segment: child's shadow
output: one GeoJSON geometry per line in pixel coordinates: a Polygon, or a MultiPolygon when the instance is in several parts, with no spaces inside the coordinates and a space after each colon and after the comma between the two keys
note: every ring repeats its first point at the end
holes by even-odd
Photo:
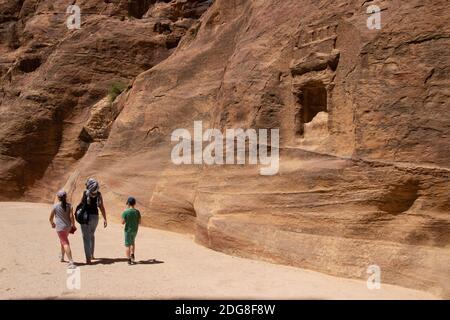
{"type": "Polygon", "coordinates": [[[135,263],[140,264],[146,264],[144,265],[151,264],[160,264],[164,263],[164,261],[160,261],[155,259],[150,259],[148,260],[144,260],[138,261],[135,263]]]}

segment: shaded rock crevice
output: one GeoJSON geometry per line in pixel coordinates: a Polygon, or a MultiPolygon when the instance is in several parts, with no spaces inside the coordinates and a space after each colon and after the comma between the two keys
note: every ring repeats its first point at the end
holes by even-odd
{"type": "Polygon", "coordinates": [[[383,197],[380,201],[379,209],[387,213],[396,215],[407,211],[413,206],[415,201],[419,198],[420,186],[419,181],[415,180],[410,180],[398,185],[392,186],[389,190],[383,197]]]}

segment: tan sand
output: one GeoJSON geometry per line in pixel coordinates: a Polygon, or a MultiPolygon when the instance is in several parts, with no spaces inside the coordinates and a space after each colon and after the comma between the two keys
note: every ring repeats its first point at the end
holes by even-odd
{"type": "MultiPolygon", "coordinates": [[[[60,263],[58,258],[59,244],[55,231],[48,224],[49,205],[26,203],[0,203],[0,232],[2,239],[0,243],[0,299],[18,299],[27,298],[50,299],[104,298],[163,299],[193,298],[214,299],[365,299],[436,299],[431,294],[414,290],[383,284],[380,290],[368,290],[365,281],[338,278],[311,271],[234,257],[210,250],[194,243],[191,237],[148,228],[140,228],[137,240],[137,260],[148,262],[129,267],[124,259],[122,228],[119,224],[111,224],[105,230],[100,222],[96,237],[97,243],[96,256],[104,259],[91,266],[80,265],[81,283],[81,290],[68,290],[66,284],[68,275],[65,263],[60,263]],[[162,263],[149,263],[154,258],[162,263]]],[[[80,229],[70,238],[75,260],[82,263],[84,258],[80,229]]]]}

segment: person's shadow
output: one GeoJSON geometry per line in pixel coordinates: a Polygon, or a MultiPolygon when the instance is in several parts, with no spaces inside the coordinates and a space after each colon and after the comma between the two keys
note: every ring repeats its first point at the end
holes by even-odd
{"type": "MultiPolygon", "coordinates": [[[[126,258],[100,258],[93,261],[92,261],[90,265],[110,265],[116,263],[126,262],[129,260],[126,258]]],[[[149,259],[147,260],[136,261],[136,264],[142,264],[146,265],[151,264],[160,264],[165,262],[154,259],[149,259]]],[[[85,265],[87,264],[82,264],[85,265]]]]}
{"type": "Polygon", "coordinates": [[[126,262],[129,260],[125,258],[101,258],[91,261],[91,265],[110,265],[115,263],[126,262]]]}
{"type": "Polygon", "coordinates": [[[160,264],[164,263],[164,261],[160,261],[155,259],[148,259],[150,260],[138,261],[135,263],[140,264],[160,264]]]}

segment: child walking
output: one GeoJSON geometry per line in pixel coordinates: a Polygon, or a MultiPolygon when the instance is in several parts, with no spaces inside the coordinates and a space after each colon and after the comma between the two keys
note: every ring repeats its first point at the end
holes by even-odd
{"type": "Polygon", "coordinates": [[[128,208],[122,213],[122,224],[125,225],[124,230],[125,239],[126,255],[128,259],[128,265],[132,265],[136,263],[135,260],[135,240],[138,230],[139,225],[141,221],[141,215],[139,210],[135,209],[136,199],[132,197],[129,197],[126,204],[128,208]]]}
{"type": "Polygon", "coordinates": [[[76,267],[73,261],[72,254],[69,241],[68,236],[70,232],[74,232],[75,228],[75,222],[72,207],[70,203],[67,203],[67,195],[65,191],[62,190],[57,193],[57,197],[60,203],[55,204],[51,212],[49,219],[52,228],[56,229],[60,241],[61,249],[61,262],[64,262],[64,255],[66,254],[69,260],[68,268],[72,269],[76,267]]]}

